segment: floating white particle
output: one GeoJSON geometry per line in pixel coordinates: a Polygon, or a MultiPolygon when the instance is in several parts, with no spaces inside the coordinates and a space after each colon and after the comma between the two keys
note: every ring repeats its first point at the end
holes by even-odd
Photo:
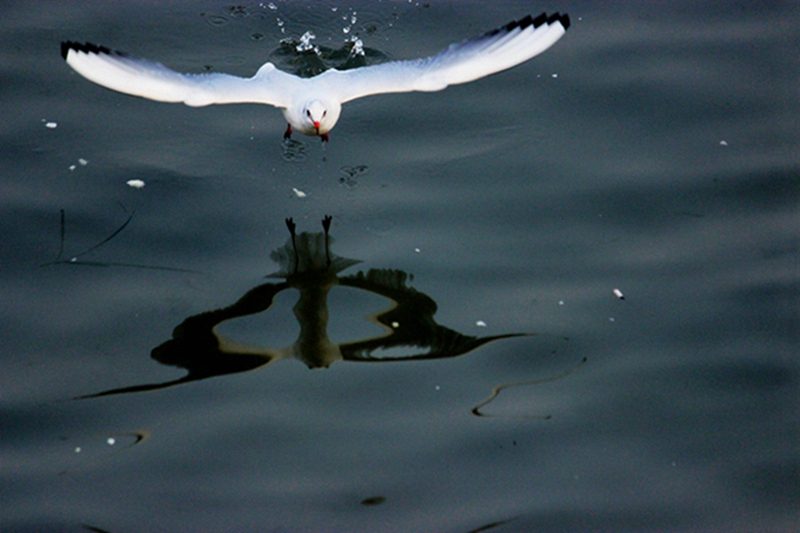
{"type": "Polygon", "coordinates": [[[420,248],[416,248],[413,250],[417,253],[421,253],[421,252],[420,248]]]}
{"type": "Polygon", "coordinates": [[[435,390],[438,390],[436,391],[440,390],[440,386],[438,385],[436,385],[435,388],[435,390]]]}
{"type": "Polygon", "coordinates": [[[401,325],[397,322],[395,321],[391,323],[392,328],[396,329],[400,327],[398,326],[401,325]]]}
{"type": "Polygon", "coordinates": [[[727,141],[723,140],[722,140],[718,143],[722,146],[728,146],[728,145],[727,141]]]}
{"type": "Polygon", "coordinates": [[[616,289],[613,289],[613,294],[619,298],[620,299],[624,299],[624,295],[618,288],[614,288],[616,289]]]}
{"type": "Polygon", "coordinates": [[[107,442],[108,445],[114,445],[116,441],[115,440],[113,437],[109,437],[106,442],[107,442]]]}
{"type": "Polygon", "coordinates": [[[303,198],[307,196],[308,195],[304,192],[296,188],[292,188],[293,191],[298,198],[303,198]]]}
{"type": "Polygon", "coordinates": [[[609,317],[609,321],[611,322],[615,322],[615,319],[613,317],[609,317]]]}
{"type": "Polygon", "coordinates": [[[76,447],[74,451],[75,453],[79,453],[81,452],[81,448],[80,447],[76,447]]]}
{"type": "Polygon", "coordinates": [[[486,327],[487,325],[484,321],[480,320],[476,321],[476,326],[481,327],[486,327]]]}
{"type": "Polygon", "coordinates": [[[563,300],[559,300],[558,304],[563,306],[564,305],[564,301],[563,300]]]}
{"type": "Polygon", "coordinates": [[[552,78],[557,78],[558,76],[558,74],[557,73],[553,73],[552,76],[552,78]]]}
{"type": "Polygon", "coordinates": [[[131,179],[133,180],[129,180],[125,183],[130,187],[139,189],[144,187],[146,183],[142,180],[136,179],[131,179]]]}
{"type": "Polygon", "coordinates": [[[57,128],[57,123],[55,122],[48,122],[44,125],[49,129],[53,129],[57,128]]]}
{"type": "Polygon", "coordinates": [[[78,162],[81,166],[85,166],[88,165],[89,161],[83,158],[79,158],[78,161],[78,162]]]}
{"type": "Polygon", "coordinates": [[[70,165],[69,168],[70,171],[74,171],[77,168],[76,165],[72,164],[74,165],[70,165]]]}

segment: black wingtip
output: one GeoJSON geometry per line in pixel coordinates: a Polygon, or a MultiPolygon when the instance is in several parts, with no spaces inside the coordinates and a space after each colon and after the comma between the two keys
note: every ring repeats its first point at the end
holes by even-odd
{"type": "Polygon", "coordinates": [[[535,29],[539,27],[548,22],[548,18],[546,14],[546,13],[543,12],[532,20],[532,23],[535,29]]]}
{"type": "Polygon", "coordinates": [[[89,42],[81,43],[70,41],[63,41],[61,44],[61,55],[64,60],[66,60],[69,52],[71,50],[78,52],[113,55],[119,55],[124,56],[125,54],[110,49],[104,46],[99,46],[89,42]]]}
{"type": "Polygon", "coordinates": [[[557,12],[548,17],[546,21],[549,25],[558,22],[561,24],[565,31],[570,27],[570,21],[568,13],[562,15],[557,12]]]}
{"type": "Polygon", "coordinates": [[[485,34],[485,37],[492,37],[502,32],[510,32],[518,28],[523,30],[530,26],[536,29],[545,24],[551,25],[558,21],[566,31],[570,25],[570,20],[567,14],[561,14],[557,12],[549,16],[544,12],[534,18],[530,14],[519,20],[513,21],[499,28],[490,31],[485,34]]]}
{"type": "Polygon", "coordinates": [[[64,41],[62,42],[61,43],[61,55],[64,60],[66,60],[69,51],[72,47],[73,43],[70,41],[64,41]]]}

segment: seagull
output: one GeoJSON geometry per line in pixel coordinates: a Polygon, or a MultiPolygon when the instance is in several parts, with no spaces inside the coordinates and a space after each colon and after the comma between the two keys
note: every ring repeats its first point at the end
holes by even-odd
{"type": "Polygon", "coordinates": [[[334,127],[340,116],[342,104],[358,98],[379,94],[418,91],[430,92],[442,90],[451,85],[470,82],[516,66],[547,50],[563,36],[570,25],[569,15],[556,13],[549,15],[543,13],[534,18],[529,15],[479,36],[453,44],[436,55],[421,59],[394,61],[346,70],[330,69],[310,78],[302,78],[280,70],[270,61],[261,66],[253,77],[245,78],[222,73],[181,74],[162,65],[94,44],[66,41],[61,43],[61,55],[70,67],[89,80],[112,90],[161,102],[183,103],[189,106],[198,107],[214,104],[251,103],[267,104],[280,108],[288,124],[283,139],[289,139],[294,131],[311,136],[318,136],[324,142],[329,140],[328,132],[334,127]]]}

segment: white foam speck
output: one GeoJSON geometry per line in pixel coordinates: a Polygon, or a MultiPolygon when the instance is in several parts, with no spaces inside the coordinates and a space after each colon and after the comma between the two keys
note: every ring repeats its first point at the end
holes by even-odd
{"type": "Polygon", "coordinates": [[[303,198],[307,196],[308,195],[304,192],[296,188],[292,188],[293,191],[298,198],[303,198]]]}
{"type": "Polygon", "coordinates": [[[130,187],[139,189],[144,187],[146,183],[142,180],[134,179],[130,180],[129,180],[125,183],[130,187]]]}

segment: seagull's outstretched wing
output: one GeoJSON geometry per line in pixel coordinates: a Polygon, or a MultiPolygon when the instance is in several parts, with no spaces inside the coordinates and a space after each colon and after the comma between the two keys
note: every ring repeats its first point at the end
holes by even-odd
{"type": "Polygon", "coordinates": [[[162,102],[182,102],[190,106],[203,106],[213,104],[240,103],[260,103],[286,108],[291,102],[291,96],[302,82],[299,78],[279,70],[271,63],[264,64],[252,78],[243,78],[222,73],[180,74],[158,63],[131,57],[123,53],[89,43],[84,44],[67,41],[61,44],[61,55],[71,67],[86,78],[109,89],[162,102]]]}
{"type": "Polygon", "coordinates": [[[312,79],[337,96],[341,103],[373,94],[419,91],[439,91],[450,85],[469,82],[508,69],[524,62],[546,50],[563,36],[570,24],[568,15],[556,13],[549,16],[543,13],[535,18],[528,16],[475,38],[451,45],[437,55],[423,59],[392,62],[345,71],[329,70],[312,79]]]}

